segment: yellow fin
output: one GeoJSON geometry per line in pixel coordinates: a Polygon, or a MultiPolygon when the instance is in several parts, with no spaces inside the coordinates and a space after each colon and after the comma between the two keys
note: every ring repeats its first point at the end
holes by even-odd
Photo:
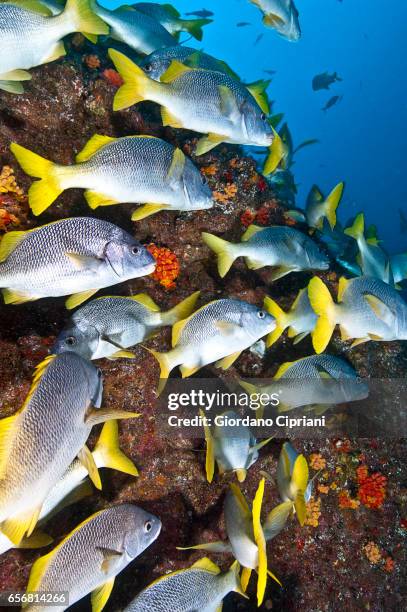
{"type": "Polygon", "coordinates": [[[250,579],[252,571],[250,568],[243,567],[241,577],[241,584],[243,592],[246,592],[250,579]]]}
{"type": "Polygon", "coordinates": [[[318,316],[318,320],[312,334],[313,345],[316,352],[320,353],[324,351],[330,340],[336,324],[335,317],[335,305],[328,289],[319,277],[314,277],[310,282],[308,288],[308,293],[311,305],[314,311],[318,316]]]}
{"type": "Polygon", "coordinates": [[[200,295],[200,291],[196,291],[188,297],[171,309],[161,314],[161,321],[163,325],[173,325],[182,320],[189,317],[191,314],[200,295]]]}
{"type": "Polygon", "coordinates": [[[247,241],[253,236],[259,232],[264,230],[265,228],[253,224],[251,225],[250,225],[242,236],[241,239],[243,242],[247,241]]]}
{"type": "Polygon", "coordinates": [[[96,464],[103,467],[114,469],[133,476],[138,476],[138,470],[131,460],[120,450],[119,441],[118,423],[114,420],[110,420],[105,423],[93,453],[96,464]]]}
{"type": "Polygon", "coordinates": [[[27,236],[27,232],[23,231],[11,231],[3,235],[0,245],[0,262],[5,261],[9,256],[27,236]]]}
{"type": "Polygon", "coordinates": [[[129,298],[130,299],[137,302],[141,304],[150,310],[154,312],[159,312],[160,308],[153,300],[149,295],[144,293],[140,293],[129,298]]]}
{"type": "Polygon", "coordinates": [[[101,586],[96,589],[92,592],[91,597],[92,612],[101,612],[104,608],[109,598],[113,588],[115,580],[115,578],[113,577],[101,586]]]}
{"type": "Polygon", "coordinates": [[[306,515],[307,513],[305,500],[303,491],[299,490],[296,495],[294,503],[295,508],[298,520],[301,526],[305,525],[306,515]]]}
{"type": "Polygon", "coordinates": [[[98,151],[106,145],[118,139],[109,136],[96,134],[91,137],[84,147],[76,156],[76,160],[78,163],[87,161],[98,151]]]}
{"type": "Polygon", "coordinates": [[[242,351],[238,351],[236,352],[231,354],[218,361],[215,363],[215,367],[220,368],[224,370],[226,370],[237,360],[240,355],[242,351]]]}
{"type": "Polygon", "coordinates": [[[10,93],[18,95],[24,93],[24,88],[22,84],[20,82],[3,80],[0,77],[0,90],[10,93]]]}
{"type": "Polygon", "coordinates": [[[120,349],[108,357],[108,359],[113,360],[125,358],[128,359],[135,359],[136,355],[133,352],[121,349],[120,349]]]}
{"type": "Polygon", "coordinates": [[[342,341],[346,341],[350,339],[351,337],[346,330],[342,325],[340,325],[340,329],[341,337],[342,341]]]}
{"type": "Polygon", "coordinates": [[[32,566],[27,587],[27,592],[31,592],[38,591],[43,576],[53,555],[54,551],[51,552],[37,559],[32,566]]]}
{"type": "Polygon", "coordinates": [[[37,388],[42,377],[45,373],[49,365],[56,359],[56,355],[54,354],[48,356],[41,362],[36,366],[33,377],[31,386],[29,391],[19,412],[24,410],[30,401],[34,393],[37,388]]]}
{"type": "Polygon", "coordinates": [[[257,571],[258,575],[257,592],[257,602],[258,608],[262,604],[264,597],[267,581],[267,560],[266,543],[261,523],[261,511],[265,484],[265,480],[263,477],[260,482],[253,501],[252,511],[253,527],[254,540],[258,548],[258,566],[257,571]]]}
{"type": "Polygon", "coordinates": [[[170,83],[184,74],[192,70],[190,67],[186,66],[177,60],[173,60],[167,70],[162,74],[160,79],[162,83],[170,83]]]}
{"type": "Polygon", "coordinates": [[[270,112],[270,108],[267,96],[266,91],[271,81],[269,80],[260,80],[250,84],[246,84],[246,87],[256,101],[259,106],[263,112],[268,116],[270,112]]]}
{"type": "Polygon", "coordinates": [[[67,0],[65,7],[64,13],[74,25],[75,29],[74,31],[80,32],[84,32],[88,34],[99,35],[105,35],[109,34],[109,27],[92,9],[89,0],[67,0]]]}
{"type": "Polygon", "coordinates": [[[222,278],[226,275],[237,256],[233,249],[234,245],[233,244],[210,233],[202,232],[202,238],[203,242],[217,255],[218,272],[220,277],[222,278]]]}
{"type": "Polygon", "coordinates": [[[205,557],[200,559],[192,565],[192,567],[197,568],[203,569],[214,574],[219,574],[221,570],[220,570],[218,566],[208,558],[206,557],[205,557]]]}
{"type": "Polygon", "coordinates": [[[350,236],[356,240],[364,236],[364,213],[359,213],[355,219],[354,224],[350,227],[345,229],[344,232],[346,235],[350,236]]]}
{"type": "MultiPolygon", "coordinates": [[[[37,0],[14,0],[9,4],[25,9],[29,11],[34,12],[47,17],[52,16],[52,11],[46,6],[37,0]]],[[[61,5],[61,11],[63,8],[61,5]]]]}
{"type": "Polygon", "coordinates": [[[267,572],[268,576],[270,577],[282,587],[283,586],[280,580],[268,569],[267,572]]]}
{"type": "Polygon", "coordinates": [[[345,183],[341,182],[335,186],[326,199],[324,205],[325,212],[330,226],[333,231],[336,224],[336,211],[338,207],[342,197],[345,183]]]}
{"type": "Polygon", "coordinates": [[[132,213],[131,220],[134,221],[139,221],[143,219],[156,213],[169,208],[166,204],[145,204],[137,209],[132,213]]]}
{"type": "Polygon", "coordinates": [[[93,210],[101,206],[107,206],[114,205],[119,203],[117,200],[113,199],[109,196],[90,190],[86,190],[84,193],[84,196],[89,206],[93,210]]]}
{"type": "Polygon", "coordinates": [[[38,520],[41,509],[41,506],[34,509],[30,509],[20,514],[6,520],[1,523],[1,532],[5,534],[12,543],[18,546],[25,535],[30,536],[34,530],[38,520]]]}
{"type": "Polygon", "coordinates": [[[163,106],[162,106],[160,111],[162,120],[163,126],[170,126],[176,128],[183,128],[184,126],[183,121],[174,115],[167,107],[163,106]]]}
{"type": "Polygon", "coordinates": [[[0,477],[1,477],[6,461],[6,459],[11,439],[12,431],[13,431],[17,415],[13,415],[11,416],[0,420],[0,477]]]}
{"type": "Polygon", "coordinates": [[[274,173],[277,168],[286,155],[286,148],[280,136],[275,129],[271,125],[272,129],[274,138],[269,148],[269,152],[264,164],[263,171],[263,175],[267,176],[274,173]]]}
{"type": "Polygon", "coordinates": [[[21,291],[10,289],[5,288],[1,290],[3,295],[4,303],[7,304],[20,304],[38,299],[32,296],[21,291]]]}
{"type": "Polygon", "coordinates": [[[285,373],[295,362],[295,361],[291,362],[286,362],[280,366],[274,377],[275,380],[282,378],[285,373]]]}
{"type": "MultiPolygon", "coordinates": [[[[270,275],[271,280],[274,281],[278,280],[289,274],[293,271],[295,271],[295,269],[285,266],[280,266],[275,268],[274,268],[270,275]]],[[[263,263],[261,267],[265,265],[263,263]]]]}
{"type": "Polygon", "coordinates": [[[17,70],[10,71],[6,73],[1,73],[0,78],[2,80],[21,82],[19,81],[27,81],[32,79],[32,75],[27,71],[26,70],[16,69],[17,70]]]}
{"type": "Polygon", "coordinates": [[[251,519],[252,514],[245,498],[239,487],[233,483],[229,485],[234,496],[236,501],[238,504],[242,513],[247,519],[251,519]]]}
{"type": "Polygon", "coordinates": [[[268,313],[274,317],[276,321],[276,328],[272,332],[268,334],[266,342],[266,346],[269,348],[278,340],[288,325],[289,324],[287,315],[280,307],[277,303],[268,296],[266,296],[264,300],[264,306],[268,313]]]}
{"type": "Polygon", "coordinates": [[[342,276],[339,280],[338,291],[338,297],[337,295],[338,302],[342,302],[344,294],[348,286],[349,282],[349,280],[342,276]]]}
{"type": "Polygon", "coordinates": [[[167,178],[172,182],[178,182],[180,179],[184,170],[186,159],[184,154],[181,149],[177,148],[174,151],[170,167],[167,174],[167,178]]]}
{"type": "Polygon", "coordinates": [[[44,64],[52,62],[57,60],[62,57],[66,56],[66,50],[63,42],[59,41],[55,46],[49,56],[48,56],[44,59],[42,63],[44,64]]]}
{"type": "Polygon", "coordinates": [[[369,337],[365,337],[361,338],[355,339],[351,346],[351,348],[353,348],[357,346],[365,343],[371,340],[371,338],[369,337]]]}
{"type": "Polygon", "coordinates": [[[306,459],[301,453],[296,459],[293,468],[292,479],[296,487],[304,492],[305,492],[308,482],[309,474],[308,465],[306,459]]]}
{"type": "Polygon", "coordinates": [[[173,325],[172,330],[172,347],[174,347],[178,344],[182,331],[189,320],[189,316],[188,318],[178,321],[173,325]]]}
{"type": "Polygon", "coordinates": [[[391,316],[391,311],[386,304],[381,301],[380,299],[373,295],[369,294],[365,294],[364,297],[373,311],[376,316],[384,321],[390,314],[391,316]]]}
{"type": "Polygon", "coordinates": [[[277,26],[280,25],[285,25],[284,21],[279,15],[271,13],[268,13],[268,14],[264,16],[262,22],[263,20],[264,25],[271,27],[277,26]]]}
{"type": "Polygon", "coordinates": [[[226,139],[226,136],[218,135],[211,133],[206,136],[202,137],[198,142],[195,149],[195,155],[198,156],[202,155],[208,152],[214,148],[226,139]]]}
{"type": "Polygon", "coordinates": [[[78,452],[78,458],[82,464],[87,470],[90,478],[97,489],[102,490],[102,485],[99,473],[93,455],[89,449],[86,445],[78,452]]]}
{"type": "Polygon", "coordinates": [[[236,475],[239,482],[242,483],[245,481],[247,474],[247,470],[242,468],[241,468],[234,470],[236,471],[236,475]]]}
{"type": "Polygon", "coordinates": [[[114,49],[109,49],[108,53],[110,58],[123,79],[125,83],[119,89],[115,96],[113,104],[113,111],[121,110],[129,107],[139,102],[149,98],[149,93],[154,83],[146,74],[142,69],[122,53],[114,49]]]}
{"type": "Polygon", "coordinates": [[[188,366],[184,364],[180,366],[180,371],[183,379],[184,378],[191,376],[197,372],[200,368],[202,366],[188,366]]]}
{"type": "Polygon", "coordinates": [[[26,538],[21,541],[18,546],[19,549],[34,549],[41,548],[47,546],[53,542],[53,538],[47,534],[38,529],[34,531],[32,535],[26,538]]]}
{"type": "Polygon", "coordinates": [[[94,295],[99,289],[93,289],[71,295],[66,301],[65,305],[68,310],[74,309],[75,308],[94,295]]]}
{"type": "MultiPolygon", "coordinates": [[[[204,421],[204,432],[206,444],[206,462],[205,464],[207,480],[210,484],[213,479],[215,463],[214,448],[213,438],[211,432],[210,428],[206,421],[204,421]]],[[[200,414],[202,418],[205,418],[205,414],[203,410],[200,410],[200,414]]]]}
{"type": "Polygon", "coordinates": [[[147,351],[153,355],[157,361],[160,367],[160,381],[158,387],[158,393],[159,395],[165,386],[166,378],[167,380],[172,369],[172,366],[170,362],[166,353],[160,353],[152,349],[145,347],[147,351]]]}

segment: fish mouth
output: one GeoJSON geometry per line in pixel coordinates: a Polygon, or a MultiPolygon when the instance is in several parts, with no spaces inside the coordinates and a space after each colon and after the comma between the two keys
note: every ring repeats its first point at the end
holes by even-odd
{"type": "Polygon", "coordinates": [[[140,276],[148,275],[153,273],[155,271],[156,267],[156,262],[153,263],[149,264],[148,264],[142,267],[140,276]]]}

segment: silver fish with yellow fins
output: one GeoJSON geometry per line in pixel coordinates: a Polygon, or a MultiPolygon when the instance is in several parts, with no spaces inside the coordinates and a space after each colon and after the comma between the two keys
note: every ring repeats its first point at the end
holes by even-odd
{"type": "Polygon", "coordinates": [[[280,337],[283,332],[288,328],[288,338],[294,338],[294,344],[298,343],[314,330],[317,320],[317,316],[311,306],[308,295],[307,287],[300,290],[288,312],[284,312],[277,303],[268,296],[265,299],[265,305],[269,313],[275,317],[277,323],[276,328],[267,338],[267,347],[272,346],[280,337]]]}
{"type": "Polygon", "coordinates": [[[68,308],[73,308],[90,297],[100,289],[133,278],[153,273],[156,263],[150,252],[129,234],[111,223],[94,218],[76,217],[65,219],[26,231],[12,231],[5,234],[0,242],[0,285],[5,303],[17,304],[42,298],[71,295],[66,304],[68,308]]]}
{"type": "Polygon", "coordinates": [[[44,360],[37,368],[30,391],[21,409],[14,415],[0,421],[0,530],[17,546],[25,535],[31,535],[36,525],[44,503],[53,488],[60,480],[77,455],[87,470],[96,487],[101,488],[101,481],[93,456],[85,444],[93,425],[115,418],[129,418],[137,416],[133,413],[100,408],[102,397],[102,380],[100,370],[74,353],[66,353],[57,356],[52,355],[44,360]]]}
{"type": "MultiPolygon", "coordinates": [[[[109,599],[117,575],[157,539],[161,529],[161,521],[155,516],[132,504],[121,504],[97,512],[78,525],[55,549],[35,562],[31,570],[27,591],[57,592],[66,590],[69,594],[69,605],[73,605],[91,592],[92,611],[101,612],[109,599]]],[[[31,604],[26,609],[31,612],[37,610],[41,612],[48,608],[31,604]]],[[[57,612],[62,612],[67,606],[54,606],[57,612]]]]}
{"type": "MultiPolygon", "coordinates": [[[[75,459],[60,480],[52,489],[46,498],[41,509],[38,519],[40,524],[45,522],[52,516],[64,508],[93,493],[93,489],[88,478],[89,472],[79,459],[75,459]]],[[[138,470],[131,460],[123,454],[119,447],[118,425],[116,421],[107,421],[104,425],[98,441],[92,453],[93,459],[97,468],[107,468],[114,469],[133,476],[138,476],[138,470]]],[[[17,547],[34,548],[45,546],[52,542],[52,538],[36,529],[30,537],[22,540],[17,547]]],[[[0,532],[0,555],[15,546],[13,542],[4,534],[0,532]]]]}
{"type": "Polygon", "coordinates": [[[276,268],[270,275],[273,281],[281,278],[292,272],[307,270],[325,270],[329,268],[329,259],[320,249],[317,243],[301,232],[291,227],[285,226],[278,226],[262,227],[251,225],[243,235],[240,243],[231,243],[212,234],[202,233],[203,240],[208,247],[215,252],[218,258],[218,267],[219,275],[223,278],[227,273],[237,257],[244,257],[246,264],[250,269],[255,270],[268,266],[276,268]]]}
{"type": "Polygon", "coordinates": [[[58,337],[52,350],[56,353],[67,351],[73,351],[88,359],[98,359],[102,358],[115,359],[122,357],[133,358],[134,354],[126,350],[150,337],[162,327],[174,325],[178,321],[188,317],[192,312],[200,292],[196,292],[169,310],[163,313],[148,295],[142,294],[127,297],[119,296],[110,296],[98,298],[89,302],[76,311],[58,337]]]}
{"type": "Polygon", "coordinates": [[[225,499],[224,512],[226,529],[228,540],[200,544],[184,548],[178,547],[179,550],[188,550],[193,549],[210,551],[216,553],[231,552],[243,568],[241,579],[242,589],[246,591],[253,569],[258,573],[257,592],[257,601],[259,608],[263,601],[268,575],[282,587],[281,583],[267,567],[266,534],[267,530],[269,540],[276,536],[284,526],[287,518],[292,510],[292,503],[280,504],[267,518],[263,528],[261,521],[261,513],[264,491],[265,481],[264,477],[260,482],[251,508],[238,486],[234,484],[231,485],[225,499]]]}
{"type": "Polygon", "coordinates": [[[127,57],[114,49],[109,49],[109,56],[125,82],[114,97],[113,110],[122,110],[144,100],[154,101],[160,105],[163,125],[193,130],[207,135],[198,142],[195,154],[200,155],[206,153],[222,142],[260,146],[270,146],[273,140],[273,132],[266,115],[268,106],[264,95],[264,82],[250,90],[245,86],[224,73],[190,68],[174,60],[159,82],[153,80],[127,57]]]}
{"type": "Polygon", "coordinates": [[[213,204],[212,195],[205,178],[181,150],[162,140],[151,136],[133,136],[118,138],[95,134],[76,157],[77,164],[70,166],[62,166],[51,162],[17,144],[13,143],[10,148],[27,174],[42,179],[32,184],[28,193],[30,206],[34,214],[38,215],[45,211],[64,190],[72,188],[85,188],[85,198],[92,209],[122,203],[140,202],[146,204],[133,213],[132,220],[139,220],[163,209],[185,211],[211,208],[213,204]]]}
{"type": "Polygon", "coordinates": [[[330,406],[365,399],[369,393],[368,385],[359,379],[358,374],[350,364],[342,358],[325,354],[320,354],[301,358],[292,362],[287,362],[281,365],[272,380],[264,385],[253,384],[249,381],[240,381],[241,386],[251,395],[265,393],[270,394],[277,393],[279,400],[278,411],[281,412],[300,407],[311,407],[320,413],[324,411],[330,406]]]}
{"type": "Polygon", "coordinates": [[[393,287],[379,279],[363,276],[349,280],[343,277],[339,280],[338,297],[338,303],[334,302],[329,290],[320,278],[314,277],[307,288],[311,304],[319,319],[312,334],[314,350],[318,353],[323,352],[328,344],[336,325],[340,326],[342,340],[354,339],[352,347],[370,340],[381,341],[407,340],[407,304],[393,287]]]}
{"type": "MultiPolygon", "coordinates": [[[[247,470],[257,461],[259,450],[271,441],[272,438],[265,439],[258,443],[248,427],[240,423],[234,424],[222,424],[216,425],[211,429],[205,422],[204,426],[206,445],[206,474],[208,482],[212,483],[216,461],[220,474],[231,471],[236,473],[239,482],[244,482],[247,474],[247,470]]],[[[239,419],[238,414],[231,410],[223,414],[228,420],[233,419],[239,419]]]]}
{"type": "Polygon", "coordinates": [[[344,183],[340,182],[333,188],[327,197],[324,197],[319,188],[315,184],[311,189],[306,202],[306,219],[309,227],[321,230],[323,229],[324,218],[326,218],[332,230],[333,230],[336,224],[336,211],[342,198],[344,189],[344,183]]]}
{"type": "Polygon", "coordinates": [[[312,491],[312,481],[309,482],[309,472],[307,460],[304,456],[296,451],[289,442],[283,444],[278,463],[277,470],[277,483],[280,496],[284,502],[292,503],[292,507],[295,511],[300,525],[303,526],[306,518],[306,503],[310,500],[312,491]]]}
{"type": "Polygon", "coordinates": [[[292,42],[298,41],[301,36],[301,31],[299,21],[299,14],[293,0],[249,0],[254,4],[263,12],[263,24],[274,29],[283,37],[292,42]]]}
{"type": "Polygon", "coordinates": [[[197,610],[213,611],[221,609],[223,599],[231,592],[235,592],[247,598],[241,587],[239,573],[239,565],[236,560],[227,572],[222,573],[218,566],[205,556],[189,568],[173,572],[158,579],[147,587],[126,607],[124,612],[167,612],[171,610],[178,612],[189,612],[197,610]]]}
{"type": "Polygon", "coordinates": [[[161,353],[148,349],[158,361],[161,369],[159,390],[161,390],[171,371],[179,364],[182,377],[190,376],[204,366],[215,362],[216,367],[228,369],[239,356],[241,352],[272,331],[275,326],[275,320],[266,311],[244,301],[233,299],[219,299],[204,305],[188,318],[178,322],[173,326],[172,337],[172,350],[167,353],[161,353]]]}
{"type": "Polygon", "coordinates": [[[201,41],[203,37],[203,32],[202,28],[206,25],[210,24],[214,20],[208,19],[182,19],[179,12],[170,4],[162,4],[151,2],[141,2],[131,5],[137,10],[155,19],[172,35],[176,35],[182,32],[187,32],[196,39],[201,41]]]}
{"type": "Polygon", "coordinates": [[[2,52],[0,58],[0,89],[20,95],[23,91],[22,82],[32,79],[28,70],[33,67],[53,61],[65,55],[65,49],[62,40],[66,35],[76,32],[84,32],[95,35],[108,33],[109,27],[91,10],[88,0],[67,0],[65,8],[59,15],[52,16],[52,12],[39,2],[31,1],[26,3],[18,0],[14,2],[0,4],[0,38],[2,42],[2,52]]]}

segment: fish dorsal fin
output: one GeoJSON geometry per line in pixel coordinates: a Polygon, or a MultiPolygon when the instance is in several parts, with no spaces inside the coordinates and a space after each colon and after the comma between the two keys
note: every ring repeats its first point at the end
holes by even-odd
{"type": "Polygon", "coordinates": [[[153,300],[149,295],[144,293],[140,293],[140,294],[135,295],[128,298],[141,304],[150,310],[154,312],[160,312],[160,308],[153,300]]]}
{"type": "Polygon", "coordinates": [[[29,591],[38,591],[43,577],[51,559],[55,549],[47,554],[37,559],[32,566],[29,578],[27,589],[29,591]]]}
{"type": "Polygon", "coordinates": [[[257,594],[257,599],[258,607],[260,607],[263,601],[267,582],[267,560],[266,543],[261,523],[261,511],[265,484],[265,480],[263,477],[260,482],[253,501],[252,511],[253,529],[254,539],[258,549],[258,564],[257,571],[258,575],[257,594]]]}
{"type": "Polygon", "coordinates": [[[171,163],[168,171],[167,176],[171,184],[177,185],[181,178],[184,170],[186,159],[184,154],[181,149],[177,148],[174,151],[171,163]]]}
{"type": "Polygon", "coordinates": [[[163,4],[162,7],[165,11],[173,17],[178,18],[180,17],[180,14],[176,8],[170,4],[163,4]]]}
{"type": "Polygon", "coordinates": [[[266,91],[271,81],[269,80],[260,80],[253,83],[246,85],[246,87],[257,103],[263,112],[268,115],[270,112],[270,108],[267,96],[266,91]]]}
{"type": "Polygon", "coordinates": [[[89,448],[85,444],[78,454],[78,459],[87,470],[90,478],[97,489],[102,490],[102,485],[98,469],[96,465],[95,460],[89,448]]]}
{"type": "Polygon", "coordinates": [[[339,278],[338,293],[338,302],[342,302],[344,294],[348,286],[349,282],[349,280],[344,277],[339,278]]]}
{"type": "Polygon", "coordinates": [[[292,362],[287,362],[281,365],[277,371],[274,377],[275,380],[282,378],[286,371],[295,363],[297,363],[294,361],[292,362]]]}
{"type": "Polygon", "coordinates": [[[307,292],[307,287],[306,287],[298,291],[298,293],[297,296],[294,301],[290,309],[290,311],[295,311],[296,307],[297,307],[300,300],[305,292],[307,292]]]}
{"type": "Polygon", "coordinates": [[[41,362],[36,366],[33,378],[31,387],[25,400],[24,403],[19,412],[23,410],[27,406],[39,384],[41,379],[45,373],[49,365],[56,359],[57,355],[53,354],[48,356],[41,362]]]}
{"type": "Polygon", "coordinates": [[[220,108],[222,115],[234,121],[240,114],[236,98],[235,96],[228,86],[224,85],[221,85],[218,87],[220,96],[220,108]]]}
{"type": "MultiPolygon", "coordinates": [[[[10,4],[27,10],[47,17],[52,16],[52,11],[42,3],[36,0],[11,0],[10,4]]],[[[63,6],[61,4],[61,11],[63,10],[63,6]]]]}
{"type": "Polygon", "coordinates": [[[170,83],[172,82],[187,72],[191,71],[193,69],[189,67],[176,60],[173,60],[168,68],[165,72],[160,79],[162,83],[170,83]]]}
{"type": "Polygon", "coordinates": [[[365,293],[364,297],[375,314],[379,319],[386,321],[393,314],[391,310],[387,305],[374,295],[366,294],[365,293]]]}
{"type": "Polygon", "coordinates": [[[188,321],[189,321],[190,317],[187,318],[182,320],[175,323],[172,328],[172,347],[175,347],[178,343],[183,330],[188,321]]]}
{"type": "Polygon", "coordinates": [[[5,234],[2,239],[0,245],[0,262],[5,261],[9,256],[25,238],[28,232],[24,231],[12,231],[5,234]]]}
{"type": "Polygon", "coordinates": [[[239,487],[233,483],[230,486],[233,495],[245,518],[250,519],[252,515],[250,509],[244,496],[239,487]]]}
{"type": "Polygon", "coordinates": [[[247,241],[253,236],[259,232],[265,229],[264,227],[257,226],[253,224],[251,225],[250,225],[242,236],[241,239],[243,241],[247,241]]]}
{"type": "Polygon", "coordinates": [[[207,557],[203,557],[192,565],[191,567],[196,568],[202,569],[214,574],[219,574],[220,570],[218,566],[208,558],[207,557]]]}
{"type": "MultiPolygon", "coordinates": [[[[205,463],[207,480],[210,484],[213,479],[215,464],[214,443],[212,434],[209,426],[206,420],[204,420],[204,432],[206,444],[206,465],[205,463]]],[[[200,414],[202,418],[206,418],[203,410],[200,410],[200,414]]]]}
{"type": "Polygon", "coordinates": [[[76,162],[84,162],[88,160],[98,151],[107,144],[108,144],[118,139],[109,136],[96,134],[92,136],[85,146],[76,156],[76,162]]]}

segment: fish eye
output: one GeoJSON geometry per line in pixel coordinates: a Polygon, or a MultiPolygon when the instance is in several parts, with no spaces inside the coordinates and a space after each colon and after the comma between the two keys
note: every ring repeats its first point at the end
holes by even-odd
{"type": "Polygon", "coordinates": [[[201,179],[203,185],[206,185],[207,184],[207,180],[206,177],[202,176],[201,179]]]}
{"type": "Polygon", "coordinates": [[[147,534],[148,533],[151,531],[152,527],[152,522],[150,521],[146,521],[144,525],[144,530],[147,534]]]}
{"type": "Polygon", "coordinates": [[[136,255],[140,253],[140,248],[137,246],[133,246],[131,249],[132,254],[136,255]]]}
{"type": "Polygon", "coordinates": [[[267,314],[263,311],[262,310],[258,311],[258,316],[260,319],[264,319],[266,315],[267,314]]]}
{"type": "Polygon", "coordinates": [[[150,64],[146,64],[144,67],[144,69],[146,72],[150,72],[152,69],[152,65],[150,64]]]}
{"type": "Polygon", "coordinates": [[[65,343],[69,346],[74,346],[76,343],[76,338],[72,336],[70,336],[65,339],[65,343]]]}
{"type": "Polygon", "coordinates": [[[267,117],[265,113],[263,112],[261,115],[261,120],[264,121],[268,118],[267,117]]]}

